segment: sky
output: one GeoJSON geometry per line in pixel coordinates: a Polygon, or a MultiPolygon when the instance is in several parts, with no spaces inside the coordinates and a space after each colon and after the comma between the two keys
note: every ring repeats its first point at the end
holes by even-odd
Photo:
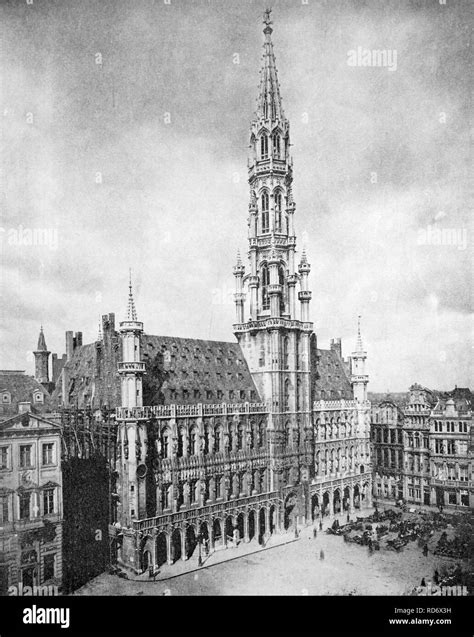
{"type": "MultiPolygon", "coordinates": [[[[49,350],[63,354],[65,330],[83,331],[85,343],[96,340],[100,315],[112,312],[121,320],[126,310],[128,271],[132,269],[137,309],[147,333],[218,340],[234,340],[233,267],[238,249],[246,256],[248,203],[247,162],[250,126],[258,90],[263,38],[262,12],[267,4],[260,0],[5,0],[0,4],[2,177],[0,217],[0,368],[34,370],[32,355],[42,323],[49,350]]],[[[313,296],[309,310],[320,347],[328,347],[330,338],[341,337],[345,357],[355,348],[357,315],[361,314],[371,391],[405,391],[414,381],[437,390],[472,384],[472,204],[469,117],[473,73],[469,34],[473,4],[468,0],[291,0],[272,0],[273,39],[285,114],[289,118],[294,166],[295,224],[299,251],[305,245],[312,268],[309,281],[313,296]],[[372,50],[385,51],[385,63],[371,54],[372,50]]]]}

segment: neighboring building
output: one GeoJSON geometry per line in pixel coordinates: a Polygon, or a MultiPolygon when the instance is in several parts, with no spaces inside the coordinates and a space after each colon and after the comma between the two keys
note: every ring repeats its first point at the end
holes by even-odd
{"type": "Polygon", "coordinates": [[[386,395],[386,399],[371,406],[371,436],[373,448],[374,472],[374,497],[393,501],[403,498],[411,504],[463,508],[472,507],[474,503],[474,478],[472,465],[473,459],[471,432],[473,426],[472,409],[472,394],[468,388],[456,388],[450,392],[433,391],[414,384],[406,395],[396,394],[396,402],[391,399],[391,395],[386,395]]]}
{"type": "Polygon", "coordinates": [[[470,451],[470,437],[473,424],[472,411],[469,401],[464,398],[458,399],[448,398],[447,400],[439,399],[431,414],[430,431],[431,477],[431,498],[433,503],[444,506],[474,506],[474,478],[471,474],[472,455],[470,451]]]}
{"type": "Polygon", "coordinates": [[[437,400],[431,391],[415,383],[410,389],[408,402],[404,408],[404,467],[405,471],[404,482],[404,492],[408,501],[427,505],[431,504],[430,493],[430,450],[429,446],[430,418],[431,410],[437,400]]]}
{"type": "Polygon", "coordinates": [[[374,495],[378,500],[385,499],[395,501],[404,498],[404,445],[403,438],[404,416],[403,412],[398,405],[388,399],[371,406],[371,433],[373,448],[372,454],[374,477],[374,495]]]}
{"type": "MultiPolygon", "coordinates": [[[[340,340],[332,341],[330,351],[318,349],[309,313],[311,294],[308,288],[309,265],[304,250],[296,266],[295,205],[292,193],[292,160],[290,156],[289,123],[283,112],[272,45],[269,12],[265,12],[264,57],[259,98],[250,136],[249,274],[238,256],[234,272],[236,283],[236,321],[234,329],[238,344],[147,336],[137,316],[130,287],[127,319],[121,322],[118,371],[121,381],[121,405],[117,410],[118,436],[116,525],[111,528],[119,562],[138,571],[191,556],[198,540],[208,540],[211,548],[223,548],[236,539],[265,541],[273,532],[292,529],[311,522],[319,514],[371,505],[372,475],[370,452],[370,404],[367,399],[366,356],[359,331],[356,349],[349,362],[343,360],[340,340]]],[[[80,386],[92,380],[85,373],[80,386]]]]}
{"type": "Polygon", "coordinates": [[[0,595],[6,595],[10,586],[30,586],[52,584],[60,586],[62,574],[62,493],[60,428],[42,416],[26,411],[0,423],[0,595]]]}

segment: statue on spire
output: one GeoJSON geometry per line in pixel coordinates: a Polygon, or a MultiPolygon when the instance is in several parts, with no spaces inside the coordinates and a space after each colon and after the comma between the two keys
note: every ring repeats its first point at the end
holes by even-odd
{"type": "Polygon", "coordinates": [[[266,10],[265,8],[263,22],[268,28],[272,24],[271,17],[272,8],[268,8],[266,10]]]}

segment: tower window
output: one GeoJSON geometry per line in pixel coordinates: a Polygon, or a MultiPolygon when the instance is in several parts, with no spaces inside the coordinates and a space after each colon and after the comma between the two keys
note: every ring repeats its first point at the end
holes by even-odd
{"type": "Polygon", "coordinates": [[[261,159],[268,159],[268,138],[266,134],[261,135],[261,159]]]}
{"type": "Polygon", "coordinates": [[[274,157],[279,159],[280,157],[280,135],[277,133],[275,133],[272,138],[273,144],[273,155],[274,157]]]}
{"type": "Polygon", "coordinates": [[[284,314],[285,310],[286,295],[285,278],[285,274],[283,268],[280,266],[278,269],[279,283],[282,287],[282,289],[280,297],[280,314],[284,314]]]}
{"type": "Polygon", "coordinates": [[[280,191],[277,191],[274,196],[275,202],[275,222],[276,232],[282,232],[282,196],[280,191]]]}
{"type": "Polygon", "coordinates": [[[262,268],[262,310],[268,310],[270,306],[270,298],[268,292],[268,287],[270,283],[270,276],[269,271],[267,265],[262,268]]]}
{"type": "Polygon", "coordinates": [[[269,214],[269,196],[267,192],[264,192],[261,197],[262,217],[262,233],[267,233],[270,231],[269,214]]]}
{"type": "Polygon", "coordinates": [[[288,341],[288,337],[284,337],[283,342],[283,369],[288,369],[289,367],[289,362],[288,341]]]}

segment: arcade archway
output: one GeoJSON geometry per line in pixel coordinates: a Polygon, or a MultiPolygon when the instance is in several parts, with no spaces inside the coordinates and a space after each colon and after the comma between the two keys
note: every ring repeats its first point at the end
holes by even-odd
{"type": "Polygon", "coordinates": [[[285,500],[284,511],[284,529],[287,530],[294,526],[295,521],[296,511],[297,498],[295,493],[290,493],[285,500]]]}
{"type": "Polygon", "coordinates": [[[167,541],[165,533],[162,532],[157,535],[156,541],[156,566],[159,567],[167,562],[167,541]]]}
{"type": "Polygon", "coordinates": [[[179,560],[182,556],[182,537],[180,529],[175,529],[172,534],[171,540],[172,562],[174,563],[179,560]]]}

